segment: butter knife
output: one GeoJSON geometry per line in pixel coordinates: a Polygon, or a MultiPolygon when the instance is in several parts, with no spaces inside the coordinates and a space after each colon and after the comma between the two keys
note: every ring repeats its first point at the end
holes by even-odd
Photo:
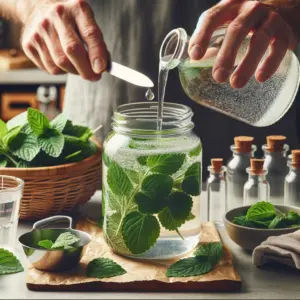
{"type": "Polygon", "coordinates": [[[139,72],[115,62],[111,62],[110,64],[110,68],[108,68],[108,73],[116,77],[126,81],[133,84],[137,86],[149,88],[153,87],[154,85],[150,78],[149,78],[145,75],[139,72]]]}

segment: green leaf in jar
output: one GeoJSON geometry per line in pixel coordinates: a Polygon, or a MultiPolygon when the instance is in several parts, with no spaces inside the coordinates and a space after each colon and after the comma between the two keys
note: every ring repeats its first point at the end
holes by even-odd
{"type": "Polygon", "coordinates": [[[201,151],[201,145],[198,146],[189,152],[189,156],[191,157],[195,157],[200,155],[201,151]]]}
{"type": "Polygon", "coordinates": [[[147,162],[148,156],[141,156],[137,158],[137,160],[139,163],[139,164],[143,166],[147,165],[147,162]]]}
{"type": "Polygon", "coordinates": [[[108,169],[107,176],[107,181],[110,188],[113,193],[119,196],[129,196],[132,191],[133,187],[131,182],[129,178],[123,169],[116,163],[112,161],[108,169]]]}
{"type": "Polygon", "coordinates": [[[88,266],[86,271],[87,277],[98,278],[102,279],[103,278],[108,278],[118,276],[120,276],[127,273],[121,266],[112,260],[107,258],[96,258],[89,262],[88,266]]]}
{"type": "Polygon", "coordinates": [[[163,199],[167,197],[170,193],[172,189],[173,184],[173,180],[170,176],[162,174],[152,174],[145,178],[142,183],[141,188],[142,192],[151,199],[160,198],[158,199],[163,199]]]}
{"type": "Polygon", "coordinates": [[[142,213],[149,214],[154,214],[160,212],[163,208],[167,206],[167,202],[166,199],[162,199],[158,197],[156,198],[149,198],[148,196],[141,192],[138,192],[135,196],[135,202],[138,206],[138,210],[142,213]]]}
{"type": "Polygon", "coordinates": [[[192,208],[193,202],[191,197],[185,193],[183,192],[178,192],[178,191],[171,194],[168,199],[168,206],[172,215],[173,216],[175,220],[183,220],[185,221],[189,216],[192,208]]]}
{"type": "Polygon", "coordinates": [[[184,179],[181,185],[181,187],[183,191],[190,195],[195,196],[199,195],[201,190],[201,166],[200,162],[196,162],[191,165],[188,169],[185,174],[184,179]]]}
{"type": "Polygon", "coordinates": [[[164,154],[149,156],[147,160],[147,164],[151,171],[157,173],[165,174],[167,175],[171,175],[178,171],[181,167],[182,166],[185,159],[185,154],[178,153],[172,154],[164,154]]]}
{"type": "Polygon", "coordinates": [[[176,230],[182,225],[186,222],[185,221],[184,219],[178,220],[174,219],[174,218],[171,213],[169,208],[167,207],[161,211],[159,212],[158,217],[161,224],[164,228],[170,231],[172,231],[176,230]]]}
{"type": "Polygon", "coordinates": [[[153,215],[143,214],[139,212],[132,212],[125,217],[122,228],[122,234],[126,245],[130,251],[134,254],[139,254],[143,253],[152,247],[156,242],[159,236],[160,232],[160,228],[158,220],[153,215]]]}
{"type": "Polygon", "coordinates": [[[270,203],[264,201],[260,201],[250,207],[246,215],[246,219],[250,221],[264,221],[272,219],[276,216],[276,212],[274,206],[270,203]]]}

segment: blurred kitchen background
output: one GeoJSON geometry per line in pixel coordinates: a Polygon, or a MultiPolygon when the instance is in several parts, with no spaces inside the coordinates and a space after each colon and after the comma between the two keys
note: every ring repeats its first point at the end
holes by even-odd
{"type": "MultiPolygon", "coordinates": [[[[50,114],[54,114],[63,109],[64,92],[67,75],[52,76],[33,67],[27,59],[21,54],[13,50],[19,48],[19,42],[20,28],[16,25],[0,19],[0,92],[1,96],[0,101],[0,117],[6,121],[16,115],[30,107],[40,108],[41,110],[50,109],[50,114]]],[[[200,137],[202,141],[204,150],[203,169],[205,178],[207,174],[206,170],[211,158],[216,157],[221,157],[227,160],[232,156],[229,147],[232,144],[234,136],[243,135],[249,135],[255,137],[255,144],[258,145],[257,157],[262,156],[261,145],[265,143],[265,137],[268,135],[286,135],[288,143],[292,149],[299,148],[299,142],[300,132],[297,132],[297,127],[300,128],[300,97],[299,92],[293,105],[287,114],[277,123],[267,128],[258,128],[247,125],[229,118],[221,114],[202,107],[188,98],[184,93],[180,84],[177,71],[172,71],[170,77],[166,93],[166,101],[182,103],[192,107],[194,113],[195,131],[200,137]]],[[[178,27],[183,27],[189,32],[193,31],[195,21],[188,20],[185,24],[182,20],[177,23],[178,27]]],[[[154,67],[152,74],[148,74],[156,83],[157,72],[154,67]]],[[[146,53],[146,55],[158,55],[158,53],[146,53]]],[[[141,96],[146,92],[141,91],[141,96]]],[[[142,97],[141,101],[145,101],[142,97]]]]}

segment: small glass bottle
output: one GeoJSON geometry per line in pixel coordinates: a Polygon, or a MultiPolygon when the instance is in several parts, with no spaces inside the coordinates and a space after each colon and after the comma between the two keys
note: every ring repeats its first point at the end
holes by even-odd
{"type": "Polygon", "coordinates": [[[239,207],[243,205],[243,192],[244,186],[248,178],[246,170],[250,165],[250,160],[254,155],[255,150],[256,152],[256,147],[253,143],[254,139],[253,137],[242,136],[234,137],[234,145],[231,146],[231,151],[233,152],[233,156],[230,160],[227,165],[227,171],[226,175],[227,185],[227,206],[229,210],[239,207]]]}
{"type": "Polygon", "coordinates": [[[216,158],[211,160],[211,166],[208,167],[208,170],[210,173],[207,184],[208,206],[208,221],[213,222],[219,227],[223,226],[223,216],[227,210],[226,189],[226,182],[225,178],[224,173],[226,169],[223,165],[223,159],[216,158]]]}
{"type": "Polygon", "coordinates": [[[299,208],[300,204],[300,150],[293,150],[292,153],[292,158],[290,162],[290,170],[285,179],[285,184],[284,203],[285,205],[298,206],[299,208]]]}
{"type": "Polygon", "coordinates": [[[270,187],[270,201],[274,204],[284,204],[284,186],[285,178],[289,171],[287,164],[287,153],[289,149],[289,145],[285,144],[286,138],[285,136],[275,136],[267,136],[267,144],[262,146],[264,153],[265,162],[264,163],[264,169],[267,169],[268,171],[266,178],[269,183],[270,187]]]}
{"type": "Polygon", "coordinates": [[[264,167],[264,159],[251,159],[251,164],[250,168],[247,168],[247,172],[249,175],[248,181],[245,183],[244,190],[244,205],[252,205],[260,201],[264,201],[269,202],[270,194],[270,189],[268,181],[266,179],[266,175],[268,172],[264,167]]]}

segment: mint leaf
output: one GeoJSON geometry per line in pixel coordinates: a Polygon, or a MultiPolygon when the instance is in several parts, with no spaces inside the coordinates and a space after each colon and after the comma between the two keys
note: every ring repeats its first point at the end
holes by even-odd
{"type": "Polygon", "coordinates": [[[157,213],[167,206],[167,202],[166,199],[156,198],[149,198],[148,196],[141,192],[138,192],[135,196],[135,202],[138,206],[138,210],[142,213],[149,214],[153,214],[157,213]]]}
{"type": "Polygon", "coordinates": [[[160,228],[158,220],[154,216],[150,215],[143,214],[139,212],[132,212],[125,217],[122,228],[122,234],[126,245],[130,251],[134,254],[139,254],[143,253],[152,247],[156,242],[159,236],[160,232],[160,228]]]}
{"type": "Polygon", "coordinates": [[[141,156],[137,158],[137,160],[139,163],[139,164],[143,166],[147,165],[147,162],[148,156],[141,156]]]}
{"type": "Polygon", "coordinates": [[[246,227],[255,228],[268,228],[271,222],[271,220],[265,221],[251,221],[247,220],[246,216],[236,216],[238,217],[234,217],[233,222],[235,224],[246,227]]]}
{"type": "Polygon", "coordinates": [[[47,249],[51,249],[53,245],[53,242],[50,240],[41,240],[43,241],[39,241],[38,244],[40,247],[47,249]]]}
{"type": "Polygon", "coordinates": [[[13,253],[12,253],[7,250],[0,248],[0,275],[3,275],[16,273],[23,272],[24,270],[19,260],[15,257],[13,253]]]}
{"type": "Polygon", "coordinates": [[[151,171],[154,172],[169,175],[171,175],[178,171],[182,165],[185,159],[185,154],[181,154],[177,153],[179,154],[164,154],[149,156],[147,160],[147,164],[151,171]]]}
{"type": "Polygon", "coordinates": [[[281,228],[287,228],[288,226],[288,225],[285,218],[280,216],[276,216],[271,222],[272,223],[270,223],[268,228],[270,229],[281,228]]]}
{"type": "Polygon", "coordinates": [[[31,164],[30,163],[26,161],[20,160],[18,163],[17,168],[30,168],[31,166],[31,164]]]}
{"type": "Polygon", "coordinates": [[[195,256],[198,257],[205,257],[214,265],[218,264],[221,259],[223,255],[223,244],[220,242],[215,242],[213,243],[209,243],[201,245],[194,253],[195,256]]]}
{"type": "Polygon", "coordinates": [[[183,181],[181,185],[182,190],[188,194],[194,196],[196,196],[200,194],[201,190],[201,166],[200,162],[196,162],[189,167],[185,174],[185,176],[183,181]]]}
{"type": "Polygon", "coordinates": [[[60,234],[52,246],[52,249],[63,248],[65,249],[71,246],[80,241],[80,238],[79,238],[75,235],[69,232],[65,232],[61,234],[60,234]]]}
{"type": "Polygon", "coordinates": [[[22,127],[20,126],[16,127],[15,127],[9,130],[2,138],[3,144],[4,142],[5,147],[9,147],[10,144],[17,138],[21,131],[22,127]]]}
{"type": "Polygon", "coordinates": [[[37,138],[33,135],[29,135],[22,132],[18,135],[18,139],[17,144],[14,140],[10,145],[10,149],[14,155],[23,160],[30,162],[34,159],[39,152],[40,150],[40,146],[39,146],[37,138]]]}
{"type": "Polygon", "coordinates": [[[172,215],[175,220],[180,220],[184,221],[188,218],[192,208],[193,202],[191,197],[185,193],[183,192],[174,192],[169,196],[168,201],[168,206],[172,215]]]}
{"type": "Polygon", "coordinates": [[[159,212],[158,217],[161,224],[164,228],[170,231],[172,231],[176,230],[182,225],[186,222],[185,221],[184,219],[178,220],[174,219],[174,218],[171,213],[169,208],[167,207],[161,211],[159,212]]]}
{"type": "Polygon", "coordinates": [[[6,167],[8,163],[6,158],[4,156],[0,156],[0,168],[5,168],[6,167]]]}
{"type": "Polygon", "coordinates": [[[289,211],[287,217],[286,222],[290,225],[300,225],[300,218],[299,214],[294,211],[289,211]]]}
{"type": "Polygon", "coordinates": [[[54,157],[59,157],[63,149],[64,145],[64,136],[58,131],[56,129],[48,128],[45,132],[38,137],[38,141],[39,145],[43,151],[45,151],[49,156],[54,157]]]}
{"type": "Polygon", "coordinates": [[[80,138],[81,139],[84,141],[87,141],[93,134],[89,127],[78,125],[73,125],[73,124],[69,119],[66,123],[65,127],[63,130],[63,132],[64,134],[80,138]]]}
{"type": "Polygon", "coordinates": [[[27,116],[27,111],[26,111],[22,113],[9,120],[7,123],[7,126],[8,130],[9,130],[15,127],[19,126],[23,126],[28,123],[27,116]]]}
{"type": "Polygon", "coordinates": [[[127,175],[124,171],[117,163],[113,162],[112,161],[108,169],[107,176],[107,181],[110,188],[113,193],[119,196],[129,196],[132,191],[133,187],[131,182],[127,175]]]}
{"type": "Polygon", "coordinates": [[[173,180],[170,176],[162,174],[152,174],[145,178],[142,183],[141,188],[142,191],[145,195],[151,199],[160,198],[158,199],[163,199],[167,197],[170,193],[172,189],[173,184],[173,180]]]}
{"type": "Polygon", "coordinates": [[[106,228],[104,236],[105,238],[106,243],[117,253],[121,253],[124,255],[130,255],[131,253],[127,247],[126,247],[122,234],[121,230],[119,230],[119,227],[123,225],[119,223],[123,222],[122,221],[122,217],[120,213],[116,213],[110,216],[106,216],[106,225],[105,223],[106,228]]]}
{"type": "Polygon", "coordinates": [[[202,149],[200,144],[199,146],[198,146],[189,152],[189,156],[191,157],[195,157],[200,155],[202,149]]]}
{"type": "Polygon", "coordinates": [[[65,127],[67,122],[67,118],[62,114],[59,114],[55,119],[50,122],[51,127],[57,130],[62,133],[65,127]]]}
{"type": "Polygon", "coordinates": [[[2,120],[0,118],[0,138],[1,138],[7,133],[8,129],[6,123],[2,120]]]}
{"type": "Polygon", "coordinates": [[[28,122],[33,132],[38,136],[42,135],[45,131],[45,130],[50,128],[50,124],[49,121],[44,114],[42,114],[39,110],[31,108],[28,108],[27,114],[28,122]]]}
{"type": "Polygon", "coordinates": [[[205,274],[209,272],[213,269],[213,265],[212,264],[207,258],[199,257],[190,257],[192,258],[188,258],[180,260],[175,263],[168,268],[166,272],[166,276],[169,277],[184,277],[199,276],[205,274]]]}
{"type": "Polygon", "coordinates": [[[250,221],[264,221],[272,219],[276,216],[276,212],[274,206],[270,203],[262,201],[260,201],[251,206],[248,210],[246,215],[246,219],[250,221]]]}
{"type": "Polygon", "coordinates": [[[107,155],[105,151],[103,151],[102,154],[102,158],[103,162],[106,167],[109,167],[111,160],[109,156],[107,155]]]}
{"type": "Polygon", "coordinates": [[[124,169],[124,170],[128,176],[132,183],[137,184],[139,184],[141,179],[141,174],[138,172],[134,170],[130,169],[124,169]]]}
{"type": "Polygon", "coordinates": [[[112,260],[107,258],[98,258],[94,259],[88,264],[86,272],[87,277],[100,278],[100,279],[104,278],[108,278],[118,276],[120,276],[127,273],[120,265],[116,263],[112,260]]]}
{"type": "Polygon", "coordinates": [[[190,213],[187,218],[186,221],[189,221],[195,219],[196,217],[194,214],[190,213]]]}

